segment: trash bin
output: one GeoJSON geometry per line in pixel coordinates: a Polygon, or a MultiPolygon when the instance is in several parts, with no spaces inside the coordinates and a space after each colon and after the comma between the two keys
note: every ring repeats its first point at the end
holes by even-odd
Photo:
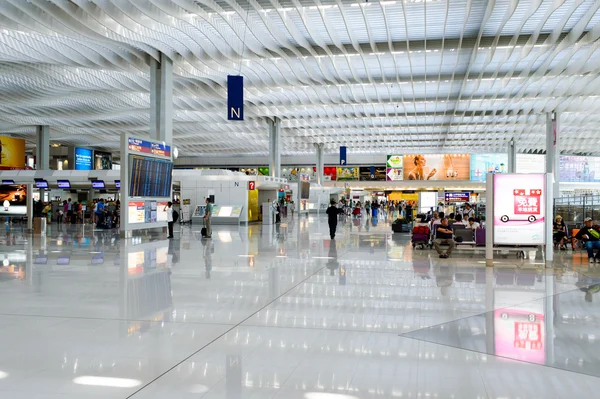
{"type": "Polygon", "coordinates": [[[46,235],[46,223],[47,222],[46,218],[40,217],[35,217],[34,220],[33,226],[34,234],[46,235]]]}

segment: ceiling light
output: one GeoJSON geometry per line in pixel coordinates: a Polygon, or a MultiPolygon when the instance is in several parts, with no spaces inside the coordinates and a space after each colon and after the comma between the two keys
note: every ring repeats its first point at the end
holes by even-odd
{"type": "Polygon", "coordinates": [[[0,372],[0,379],[3,379],[8,377],[9,375],[8,373],[1,371],[0,372]]]}
{"type": "Polygon", "coordinates": [[[126,388],[133,388],[141,385],[143,383],[141,381],[133,379],[119,378],[112,377],[90,376],[82,376],[74,379],[73,382],[78,385],[99,386],[105,387],[126,388]]]}

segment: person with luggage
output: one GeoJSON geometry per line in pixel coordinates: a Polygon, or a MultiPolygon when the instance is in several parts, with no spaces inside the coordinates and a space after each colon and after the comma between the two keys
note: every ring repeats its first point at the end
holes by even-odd
{"type": "Polygon", "coordinates": [[[462,215],[464,220],[467,220],[472,217],[475,217],[475,211],[471,206],[469,203],[465,203],[465,208],[463,211],[463,215],[462,215]]]}
{"type": "Polygon", "coordinates": [[[435,238],[433,242],[435,248],[438,253],[440,258],[449,258],[456,244],[453,238],[453,232],[449,227],[447,218],[440,219],[442,224],[436,225],[436,231],[435,238]],[[441,251],[441,245],[448,245],[448,248],[446,252],[441,251]]]}
{"type": "Polygon", "coordinates": [[[206,198],[206,206],[204,218],[205,225],[206,231],[206,238],[211,238],[212,232],[211,224],[212,214],[212,205],[209,198],[206,198]]]}
{"type": "Polygon", "coordinates": [[[332,240],[335,239],[336,230],[337,226],[338,216],[340,214],[340,210],[336,207],[336,202],[332,199],[328,208],[326,212],[328,216],[328,221],[330,232],[330,237],[332,240]]]}
{"type": "Polygon", "coordinates": [[[164,212],[166,212],[167,216],[168,230],[168,234],[167,238],[170,239],[174,238],[173,233],[173,226],[174,224],[172,203],[170,200],[167,204],[167,207],[164,208],[164,212]]]}
{"type": "Polygon", "coordinates": [[[575,237],[576,239],[584,241],[585,246],[588,254],[589,263],[600,263],[600,251],[596,257],[594,255],[594,249],[600,249],[600,231],[596,228],[592,227],[592,218],[589,217],[584,220],[585,227],[581,228],[575,237]]]}

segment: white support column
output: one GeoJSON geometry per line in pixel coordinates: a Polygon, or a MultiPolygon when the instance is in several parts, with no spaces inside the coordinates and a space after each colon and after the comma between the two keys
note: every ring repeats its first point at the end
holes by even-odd
{"type": "Polygon", "coordinates": [[[49,170],[49,156],[50,148],[49,139],[50,137],[49,126],[37,126],[36,131],[36,170],[49,170]]]}
{"type": "Polygon", "coordinates": [[[515,139],[511,139],[508,144],[508,159],[507,172],[510,173],[516,173],[516,146],[514,140],[515,139]]]}
{"type": "Polygon", "coordinates": [[[315,143],[316,154],[317,158],[316,163],[316,180],[317,184],[322,185],[323,185],[324,181],[324,144],[322,143],[315,143]]]}
{"type": "Polygon", "coordinates": [[[552,186],[547,187],[548,194],[554,198],[559,198],[559,192],[560,187],[559,182],[560,176],[559,169],[560,151],[559,138],[560,134],[559,113],[553,112],[546,114],[546,173],[552,173],[554,180],[552,186]]]}
{"type": "Polygon", "coordinates": [[[33,208],[33,193],[34,185],[32,184],[27,184],[26,209],[27,207],[27,230],[30,232],[34,231],[33,230],[33,215],[34,217],[33,208]]]}
{"type": "Polygon", "coordinates": [[[173,143],[172,136],[173,102],[172,98],[173,86],[173,61],[161,52],[160,57],[160,62],[154,59],[150,60],[150,138],[159,141],[169,143],[173,143]]]}
{"type": "Polygon", "coordinates": [[[545,210],[544,214],[545,232],[545,265],[547,268],[551,268],[553,264],[553,212],[554,198],[551,191],[554,179],[552,173],[546,173],[546,203],[544,204],[545,210]]]}
{"type": "Polygon", "coordinates": [[[486,231],[486,242],[485,246],[486,262],[486,266],[493,266],[494,263],[493,258],[494,230],[494,174],[487,174],[486,183],[486,221],[485,225],[486,231]]]}
{"type": "Polygon", "coordinates": [[[276,117],[272,119],[267,119],[269,131],[269,175],[272,177],[280,177],[281,170],[280,147],[279,139],[280,137],[280,119],[276,117]]]}

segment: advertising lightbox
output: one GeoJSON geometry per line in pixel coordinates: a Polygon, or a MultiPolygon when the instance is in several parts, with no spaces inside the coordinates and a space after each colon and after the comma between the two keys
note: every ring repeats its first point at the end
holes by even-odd
{"type": "Polygon", "coordinates": [[[560,156],[559,164],[560,176],[560,182],[600,182],[600,157],[574,156],[560,156]]]}
{"type": "Polygon", "coordinates": [[[75,170],[92,170],[93,162],[93,151],[89,149],[81,148],[75,148],[75,170]]]}
{"type": "Polygon", "coordinates": [[[486,177],[488,173],[507,173],[508,158],[508,154],[472,154],[470,162],[470,177],[471,181],[486,181],[486,177]]]}
{"type": "Polygon", "coordinates": [[[494,244],[501,245],[543,245],[545,241],[545,205],[546,187],[544,174],[495,174],[494,179],[494,244]]]}
{"type": "Polygon", "coordinates": [[[338,167],[337,170],[337,181],[354,181],[359,179],[359,168],[355,167],[338,167]]]}
{"type": "Polygon", "coordinates": [[[516,154],[516,173],[545,173],[545,155],[531,154],[516,154]]]}
{"type": "Polygon", "coordinates": [[[388,155],[387,158],[387,162],[386,166],[387,168],[398,169],[402,169],[403,167],[403,159],[402,155],[388,155]]]}
{"type": "Polygon", "coordinates": [[[25,140],[11,137],[0,136],[0,170],[21,169],[25,169],[25,140]]]}
{"type": "Polygon", "coordinates": [[[403,174],[403,170],[401,169],[387,168],[386,179],[388,181],[401,181],[404,179],[403,174]]]}
{"type": "Polygon", "coordinates": [[[404,155],[404,180],[469,180],[470,176],[470,154],[414,154],[414,155],[404,155]]]}

